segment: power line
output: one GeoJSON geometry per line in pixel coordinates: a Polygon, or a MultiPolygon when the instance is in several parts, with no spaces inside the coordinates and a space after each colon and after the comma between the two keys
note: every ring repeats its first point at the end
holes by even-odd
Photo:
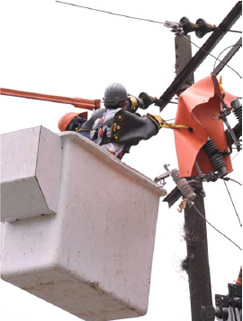
{"type": "Polygon", "coordinates": [[[85,6],[75,4],[62,1],[60,1],[56,0],[55,2],[63,4],[72,6],[77,7],[94,11],[108,14],[118,16],[127,18],[132,19],[144,21],[152,23],[155,23],[165,25],[165,23],[160,21],[149,19],[141,18],[128,15],[117,13],[105,10],[97,9],[85,6]]]}
{"type": "MultiPolygon", "coordinates": [[[[166,25],[166,22],[159,21],[150,19],[136,17],[128,15],[117,13],[105,10],[99,9],[94,8],[80,5],[63,1],[56,0],[55,2],[66,5],[68,5],[76,7],[90,10],[94,11],[108,14],[122,17],[132,19],[149,22],[151,23],[155,23],[159,24],[166,25]]],[[[205,51],[204,49],[193,42],[183,35],[189,42],[199,49],[204,51],[209,55],[215,59],[215,64],[217,60],[218,61],[222,63],[224,62],[218,58],[222,53],[222,52],[216,57],[209,52],[205,51]]],[[[233,68],[226,63],[224,63],[224,65],[231,69],[234,72],[241,78],[243,77],[233,68]]],[[[237,32],[241,33],[241,31],[229,30],[227,31],[237,32]]]]}
{"type": "Polygon", "coordinates": [[[233,68],[226,63],[225,63],[221,60],[218,58],[223,52],[225,50],[231,47],[235,46],[235,45],[225,48],[218,56],[218,57],[215,56],[209,52],[205,50],[204,49],[193,42],[185,36],[183,35],[187,41],[188,41],[192,44],[199,49],[203,51],[213,58],[215,59],[215,64],[217,60],[218,61],[222,63],[229,68],[234,72],[242,79],[242,76],[233,68]]]}
{"type": "Polygon", "coordinates": [[[196,211],[202,218],[203,219],[205,220],[208,225],[209,225],[215,230],[229,241],[232,243],[238,248],[242,251],[242,248],[237,244],[233,241],[227,236],[222,232],[219,230],[205,218],[203,214],[199,211],[195,205],[192,205],[192,206],[196,211]]]}
{"type": "MultiPolygon", "coordinates": [[[[231,161],[233,161],[239,154],[239,152],[235,154],[234,157],[232,157],[231,161]]],[[[239,98],[238,97],[238,99],[239,99],[239,98]]]]}
{"type": "Polygon", "coordinates": [[[224,183],[229,196],[232,204],[235,211],[235,213],[239,222],[240,226],[242,226],[242,225],[239,215],[237,211],[234,203],[230,192],[225,180],[224,179],[224,183]]]}
{"type": "Polygon", "coordinates": [[[217,60],[216,59],[213,68],[213,72],[216,74],[220,72],[223,68],[223,67],[227,65],[227,63],[240,48],[241,46],[242,48],[242,38],[240,38],[237,42],[237,43],[231,46],[227,47],[222,51],[220,53],[217,57],[217,60]],[[225,51],[225,50],[230,49],[231,47],[231,49],[228,53],[223,59],[217,67],[216,66],[216,62],[222,53],[225,51]]]}
{"type": "MultiPolygon", "coordinates": [[[[106,10],[98,9],[85,6],[75,4],[63,1],[56,0],[55,2],[62,4],[73,6],[77,7],[94,11],[108,14],[118,16],[127,18],[132,19],[139,20],[147,22],[161,24],[165,26],[167,25],[167,22],[164,22],[151,19],[141,18],[128,15],[117,13],[106,10]]],[[[238,33],[242,33],[242,31],[236,30],[227,30],[230,32],[238,33]]]]}

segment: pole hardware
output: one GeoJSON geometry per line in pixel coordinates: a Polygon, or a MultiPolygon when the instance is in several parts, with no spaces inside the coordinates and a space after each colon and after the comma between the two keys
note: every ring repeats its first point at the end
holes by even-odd
{"type": "Polygon", "coordinates": [[[237,151],[240,151],[242,148],[240,139],[239,139],[242,135],[242,105],[239,100],[240,99],[236,99],[231,102],[231,107],[227,106],[228,105],[224,103],[223,96],[222,99],[222,106],[220,111],[218,115],[215,116],[214,114],[211,115],[212,119],[218,120],[221,119],[225,124],[227,128],[226,134],[227,138],[228,147],[230,148],[230,152],[232,152],[232,145],[234,144],[236,147],[237,151]],[[238,122],[236,126],[233,129],[229,123],[227,117],[233,112],[233,113],[238,122]]]}
{"type": "Polygon", "coordinates": [[[217,147],[214,141],[210,139],[208,139],[206,143],[203,145],[203,149],[207,155],[211,164],[213,169],[213,173],[208,173],[211,175],[203,175],[206,179],[206,181],[212,181],[214,182],[219,178],[223,177],[228,174],[223,156],[224,152],[220,152],[217,147]]]}
{"type": "Polygon", "coordinates": [[[166,171],[166,172],[156,177],[155,177],[154,181],[161,184],[163,186],[162,187],[166,184],[165,179],[171,176],[176,185],[176,187],[164,200],[164,201],[169,203],[169,207],[171,207],[181,196],[186,203],[190,208],[195,203],[193,202],[197,195],[197,181],[195,180],[191,180],[189,181],[185,178],[181,178],[178,169],[175,169],[169,170],[169,164],[165,164],[164,167],[166,171]]]}
{"type": "Polygon", "coordinates": [[[203,36],[209,32],[216,30],[216,25],[212,25],[208,23],[203,19],[201,18],[197,19],[196,23],[192,23],[187,17],[182,17],[179,22],[165,21],[165,26],[172,29],[171,31],[175,33],[175,35],[186,35],[191,32],[195,32],[195,33],[198,38],[202,38],[203,36]]]}
{"type": "Polygon", "coordinates": [[[204,19],[201,18],[197,19],[196,23],[192,23],[187,17],[182,17],[180,20],[180,26],[181,26],[183,30],[185,35],[186,35],[190,32],[196,31],[195,32],[195,33],[198,38],[202,38],[203,36],[209,32],[213,31],[216,29],[216,25],[212,25],[207,23],[204,19]]]}
{"type": "Polygon", "coordinates": [[[240,321],[241,319],[240,314],[241,316],[242,310],[242,285],[230,283],[228,285],[228,295],[225,295],[215,294],[215,303],[216,307],[215,311],[215,315],[218,320],[226,321],[230,320],[231,321],[240,321]],[[230,315],[233,315],[233,320],[232,318],[228,319],[230,315]]]}

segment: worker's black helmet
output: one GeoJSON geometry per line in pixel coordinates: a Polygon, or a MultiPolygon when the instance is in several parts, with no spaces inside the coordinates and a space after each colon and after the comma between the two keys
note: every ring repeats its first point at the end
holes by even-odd
{"type": "Polygon", "coordinates": [[[104,95],[104,99],[103,97],[104,102],[107,106],[108,107],[113,108],[117,106],[122,102],[127,100],[128,98],[127,92],[124,86],[121,84],[117,82],[110,84],[106,89],[104,95]]]}

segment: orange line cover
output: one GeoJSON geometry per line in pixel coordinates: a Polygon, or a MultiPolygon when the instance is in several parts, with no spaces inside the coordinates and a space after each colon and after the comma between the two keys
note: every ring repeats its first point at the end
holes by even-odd
{"type": "MultiPolygon", "coordinates": [[[[194,130],[190,132],[184,129],[177,129],[174,131],[177,156],[179,169],[181,177],[186,177],[197,176],[199,175],[195,168],[195,162],[196,160],[202,172],[205,174],[213,171],[212,167],[206,154],[202,148],[208,138],[213,140],[220,151],[228,151],[223,121],[220,119],[215,119],[219,114],[221,106],[219,85],[215,75],[211,75],[194,84],[186,90],[179,96],[177,113],[175,123],[187,125],[194,130]]],[[[228,173],[232,171],[231,161],[229,155],[225,155],[224,159],[228,173]]],[[[229,93],[226,93],[224,101],[230,106],[230,102],[237,98],[229,93]]]]}

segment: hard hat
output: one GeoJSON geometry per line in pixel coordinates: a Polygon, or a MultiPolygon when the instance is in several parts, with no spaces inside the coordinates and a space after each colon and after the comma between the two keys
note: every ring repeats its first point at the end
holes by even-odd
{"type": "Polygon", "coordinates": [[[74,118],[79,116],[85,118],[83,119],[87,119],[87,112],[80,113],[70,112],[61,117],[58,123],[58,127],[60,131],[66,131],[67,128],[70,123],[74,118]]]}
{"type": "Polygon", "coordinates": [[[104,104],[105,104],[111,108],[116,106],[120,103],[128,99],[127,91],[123,85],[117,82],[110,84],[106,89],[105,91],[103,101],[104,99],[104,104]]]}

